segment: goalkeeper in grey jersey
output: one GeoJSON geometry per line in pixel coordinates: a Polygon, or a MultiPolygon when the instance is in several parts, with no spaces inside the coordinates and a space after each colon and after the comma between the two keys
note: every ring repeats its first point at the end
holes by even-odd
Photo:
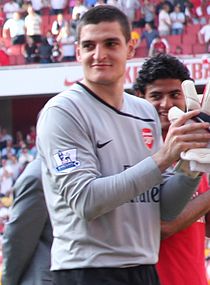
{"type": "Polygon", "coordinates": [[[186,121],[200,112],[194,111],[185,114],[171,125],[164,143],[162,143],[161,128],[158,116],[154,107],[147,101],[125,93],[124,86],[126,60],[132,58],[134,49],[130,36],[130,26],[126,16],[114,6],[102,5],[90,9],[82,17],[78,26],[77,60],[83,65],[84,79],[50,100],[45,106],[40,115],[37,126],[37,146],[42,159],[43,185],[50,216],[52,221],[54,238],[52,249],[52,268],[55,285],[99,285],[103,284],[116,285],[158,285],[159,281],[154,266],[158,259],[160,236],[160,219],[173,219],[183,208],[195,190],[199,180],[170,172],[170,167],[179,157],[181,152],[193,148],[205,147],[210,139],[210,133],[198,134],[197,129],[205,129],[209,127],[209,123],[193,123],[184,125],[186,121]]]}

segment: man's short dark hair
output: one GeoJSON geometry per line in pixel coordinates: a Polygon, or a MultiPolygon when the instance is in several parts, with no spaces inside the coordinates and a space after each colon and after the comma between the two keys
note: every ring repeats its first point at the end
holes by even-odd
{"type": "Polygon", "coordinates": [[[90,24],[98,24],[102,22],[117,22],[121,25],[122,32],[127,42],[130,40],[131,36],[131,29],[129,21],[127,17],[122,11],[115,7],[111,5],[98,5],[98,6],[91,8],[86,12],[84,13],[79,22],[77,28],[77,36],[78,44],[80,41],[80,36],[82,27],[87,25],[90,24]]]}
{"type": "Polygon", "coordinates": [[[191,76],[190,78],[190,73],[186,66],[177,58],[173,56],[166,54],[159,54],[157,55],[152,57],[146,60],[142,66],[138,73],[138,76],[136,80],[135,86],[140,92],[143,97],[145,94],[146,88],[148,84],[150,84],[159,79],[177,79],[183,82],[183,81],[188,79],[192,80],[191,76]]]}

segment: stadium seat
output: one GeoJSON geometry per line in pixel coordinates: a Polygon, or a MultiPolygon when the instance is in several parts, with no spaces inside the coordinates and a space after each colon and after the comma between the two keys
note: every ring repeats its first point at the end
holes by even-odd
{"type": "Polygon", "coordinates": [[[17,56],[22,54],[22,45],[11,45],[8,49],[8,53],[11,55],[17,56]]]}
{"type": "Polygon", "coordinates": [[[143,46],[138,46],[140,47],[136,48],[135,53],[135,58],[141,58],[149,56],[148,55],[148,51],[147,47],[143,46]]]}
{"type": "Polygon", "coordinates": [[[41,26],[42,34],[45,35],[46,35],[47,31],[50,30],[51,30],[50,25],[50,19],[49,21],[50,16],[48,15],[42,15],[42,22],[41,26]]]}
{"type": "Polygon", "coordinates": [[[206,48],[205,44],[201,44],[197,43],[193,45],[193,53],[194,55],[199,54],[207,53],[206,52],[206,48]]]}
{"type": "Polygon", "coordinates": [[[197,33],[192,33],[190,34],[183,34],[182,37],[182,44],[185,45],[196,44],[198,41],[197,37],[197,33]]]}
{"type": "Polygon", "coordinates": [[[201,24],[192,24],[188,23],[185,27],[185,31],[184,34],[187,34],[189,35],[196,34],[196,36],[201,28],[201,24]]]}
{"type": "Polygon", "coordinates": [[[181,45],[182,40],[182,36],[180,35],[170,35],[165,37],[168,42],[170,47],[173,46],[181,45]]]}
{"type": "Polygon", "coordinates": [[[193,47],[192,49],[193,45],[191,44],[182,44],[181,48],[182,47],[183,54],[186,55],[192,55],[193,53],[193,47]]]}

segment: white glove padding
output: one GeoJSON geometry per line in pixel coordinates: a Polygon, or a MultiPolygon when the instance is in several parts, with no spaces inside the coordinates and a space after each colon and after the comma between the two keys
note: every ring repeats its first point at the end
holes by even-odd
{"type": "MultiPolygon", "coordinates": [[[[176,171],[181,171],[190,176],[194,177],[198,176],[201,172],[205,172],[210,173],[210,141],[207,148],[203,148],[191,149],[185,152],[181,152],[181,159],[176,166],[176,171]]],[[[192,120],[199,122],[206,121],[210,122],[210,81],[206,86],[204,94],[201,103],[197,94],[193,81],[189,80],[185,80],[182,84],[182,89],[186,99],[187,111],[198,109],[202,112],[196,117],[192,120]]],[[[169,111],[168,117],[171,122],[179,118],[184,112],[176,107],[172,107],[169,111]]],[[[189,122],[193,122],[190,119],[189,122]]]]}

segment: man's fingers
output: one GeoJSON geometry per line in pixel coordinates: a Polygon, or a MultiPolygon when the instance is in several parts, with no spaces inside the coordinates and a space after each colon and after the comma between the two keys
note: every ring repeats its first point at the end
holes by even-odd
{"type": "Polygon", "coordinates": [[[172,112],[169,111],[169,117],[172,122],[173,120],[173,126],[178,127],[183,126],[185,124],[188,125],[188,123],[193,124],[193,119],[195,117],[200,114],[200,110],[195,110],[185,113],[184,113],[180,110],[178,113],[177,109],[172,108],[172,112]],[[178,118],[176,120],[174,119],[173,118],[174,115],[174,118],[178,118]],[[192,121],[188,122],[190,119],[192,119],[192,121]],[[172,114],[175,113],[174,110],[176,111],[176,114],[172,114]],[[187,124],[185,123],[187,122],[187,124]]]}

